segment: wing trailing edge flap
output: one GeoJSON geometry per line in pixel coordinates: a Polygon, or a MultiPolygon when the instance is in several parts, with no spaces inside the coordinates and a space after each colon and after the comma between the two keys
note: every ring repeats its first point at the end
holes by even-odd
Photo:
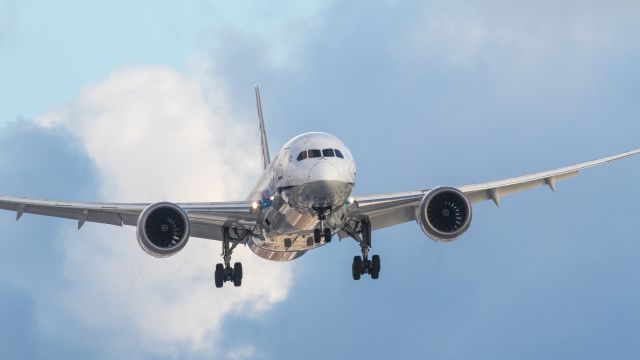
{"type": "Polygon", "coordinates": [[[548,186],[554,193],[557,189],[557,182],[575,177],[579,174],[579,170],[573,172],[537,179],[522,183],[492,187],[474,190],[466,187],[460,187],[460,190],[463,191],[471,203],[476,203],[489,200],[493,201],[496,206],[500,206],[501,202],[503,196],[507,196],[519,192],[541,186],[548,186]]]}
{"type": "Polygon", "coordinates": [[[37,202],[33,201],[29,203],[20,202],[20,200],[12,201],[3,199],[0,202],[0,209],[2,209],[16,212],[16,221],[20,220],[24,214],[29,214],[64,218],[78,221],[78,229],[82,228],[85,222],[94,222],[119,226],[128,225],[135,225],[137,221],[139,211],[133,211],[130,213],[123,211],[116,212],[106,208],[104,209],[95,208],[95,209],[75,207],[66,203],[51,203],[43,200],[41,204],[37,202]]]}
{"type": "MultiPolygon", "coordinates": [[[[149,204],[80,203],[65,202],[46,200],[27,199],[10,197],[0,197],[0,209],[16,212],[16,221],[20,220],[24,214],[29,214],[63,218],[77,221],[77,228],[81,229],[87,222],[99,223],[120,226],[127,225],[136,227],[139,215],[149,204]]],[[[192,228],[191,236],[208,239],[222,240],[222,225],[233,224],[241,228],[252,229],[255,225],[255,214],[251,214],[251,202],[229,202],[227,203],[189,203],[177,204],[184,208],[189,218],[192,228]]]]}

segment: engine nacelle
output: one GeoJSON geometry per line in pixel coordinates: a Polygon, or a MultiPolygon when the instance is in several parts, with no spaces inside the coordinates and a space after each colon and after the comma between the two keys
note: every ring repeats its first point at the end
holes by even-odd
{"type": "Polygon", "coordinates": [[[416,218],[424,233],[433,240],[440,242],[450,242],[457,239],[467,231],[470,225],[472,217],[472,208],[470,203],[466,197],[460,190],[450,187],[438,187],[425,194],[417,210],[416,218]]]}
{"type": "Polygon", "coordinates": [[[160,202],[151,205],[144,209],[139,217],[137,225],[137,233],[138,243],[146,253],[155,257],[166,257],[174,255],[181,250],[186,244],[189,238],[190,226],[187,214],[181,207],[175,204],[167,202],[160,202]]]}

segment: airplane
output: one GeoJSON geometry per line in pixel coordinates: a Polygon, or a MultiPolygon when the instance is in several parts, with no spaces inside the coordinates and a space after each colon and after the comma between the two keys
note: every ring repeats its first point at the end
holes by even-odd
{"type": "Polygon", "coordinates": [[[364,274],[378,280],[381,269],[380,255],[369,256],[373,231],[414,220],[428,238],[438,242],[448,243],[461,237],[469,228],[472,218],[472,204],[484,201],[493,201],[497,207],[504,196],[544,185],[555,191],[557,182],[572,178],[585,169],[639,154],[639,149],[575,165],[518,177],[484,183],[460,186],[442,186],[405,192],[365,195],[352,195],[356,180],[356,164],[353,155],[342,141],[329,133],[309,132],[295,137],[286,143],[272,160],[269,152],[259,88],[254,88],[258,115],[263,174],[245,201],[180,203],[162,201],[154,203],[122,203],[68,202],[0,196],[0,209],[15,211],[17,221],[26,213],[77,220],[78,231],[87,222],[136,227],[138,245],[149,255],[161,258],[174,255],[184,248],[190,237],[221,241],[223,262],[216,265],[214,273],[215,287],[220,288],[228,281],[237,287],[242,285],[243,269],[240,261],[231,265],[232,254],[238,245],[246,245],[259,257],[275,261],[290,261],[329,243],[336,234],[340,239],[351,238],[359,244],[362,255],[355,256],[352,263],[352,279],[359,280],[364,274]]]}

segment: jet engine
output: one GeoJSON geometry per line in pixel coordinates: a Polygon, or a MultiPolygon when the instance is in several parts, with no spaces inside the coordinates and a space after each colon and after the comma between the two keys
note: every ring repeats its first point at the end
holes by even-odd
{"type": "Polygon", "coordinates": [[[167,202],[160,202],[151,205],[144,209],[139,217],[137,225],[137,233],[138,243],[146,253],[155,257],[166,257],[174,255],[184,247],[188,241],[190,229],[190,225],[187,214],[181,207],[175,204],[167,202]]]}
{"type": "Polygon", "coordinates": [[[468,230],[472,217],[472,208],[470,203],[466,197],[460,190],[450,187],[438,187],[425,194],[417,210],[416,218],[424,233],[434,241],[443,242],[450,242],[457,239],[468,230]]]}

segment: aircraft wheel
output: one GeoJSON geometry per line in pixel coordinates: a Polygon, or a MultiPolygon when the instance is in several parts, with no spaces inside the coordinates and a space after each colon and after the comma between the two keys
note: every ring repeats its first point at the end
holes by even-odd
{"type": "Polygon", "coordinates": [[[218,288],[222,288],[224,283],[225,271],[223,264],[217,263],[214,275],[215,281],[215,286],[218,288]]]}
{"type": "Polygon", "coordinates": [[[380,272],[381,268],[380,257],[379,255],[373,255],[372,258],[372,264],[371,275],[372,279],[378,279],[379,277],[380,272]]]}
{"type": "Polygon", "coordinates": [[[354,280],[358,280],[361,278],[362,270],[362,258],[359,256],[355,256],[353,261],[352,268],[352,276],[354,280]]]}
{"type": "Polygon", "coordinates": [[[314,242],[317,244],[321,242],[322,232],[319,228],[315,228],[317,229],[314,229],[314,242]]]}
{"type": "Polygon", "coordinates": [[[242,282],[243,274],[242,265],[239,261],[234,264],[233,273],[233,282],[235,287],[237,287],[241,286],[242,282]]]}
{"type": "Polygon", "coordinates": [[[332,235],[331,228],[328,228],[328,227],[324,229],[324,234],[325,242],[331,242],[332,238],[332,235]]]}

